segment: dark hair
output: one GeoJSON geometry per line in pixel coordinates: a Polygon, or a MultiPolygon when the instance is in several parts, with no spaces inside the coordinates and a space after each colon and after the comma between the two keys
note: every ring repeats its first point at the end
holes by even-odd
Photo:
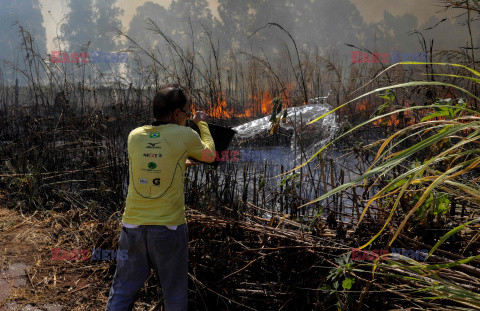
{"type": "Polygon", "coordinates": [[[183,87],[178,84],[167,84],[160,87],[157,91],[152,101],[153,115],[155,119],[160,119],[165,117],[169,117],[173,111],[175,111],[177,108],[182,110],[189,100],[188,93],[183,87]]]}

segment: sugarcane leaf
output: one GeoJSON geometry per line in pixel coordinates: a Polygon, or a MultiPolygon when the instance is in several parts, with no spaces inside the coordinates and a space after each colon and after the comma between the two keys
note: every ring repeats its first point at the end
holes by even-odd
{"type": "Polygon", "coordinates": [[[429,252],[428,255],[429,256],[434,253],[436,249],[442,245],[445,241],[453,235],[459,232],[471,224],[475,222],[476,222],[480,221],[480,218],[473,220],[456,227],[445,234],[432,248],[429,252]]]}

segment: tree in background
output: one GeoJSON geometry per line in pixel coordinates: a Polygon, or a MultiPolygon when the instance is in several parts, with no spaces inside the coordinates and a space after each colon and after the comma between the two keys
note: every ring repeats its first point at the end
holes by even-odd
{"type": "MultiPolygon", "coordinates": [[[[293,4],[291,0],[282,0],[274,1],[267,0],[263,1],[255,1],[252,8],[254,13],[252,22],[249,28],[249,33],[252,33],[262,27],[270,23],[278,23],[285,29],[291,33],[295,30],[297,26],[295,19],[295,15],[296,5],[293,4]]],[[[279,54],[285,44],[291,44],[290,39],[277,29],[272,28],[267,30],[263,30],[256,32],[254,36],[251,36],[252,52],[257,52],[256,48],[264,50],[268,54],[279,54]]]]}
{"type": "Polygon", "coordinates": [[[121,28],[120,16],[125,12],[116,6],[117,0],[97,0],[94,7],[96,32],[95,30],[95,38],[93,48],[96,49],[108,52],[109,51],[115,52],[120,45],[117,36],[117,30],[121,28]]]}
{"type": "MultiPolygon", "coordinates": [[[[70,0],[69,5],[71,12],[66,16],[65,23],[60,26],[61,36],[60,40],[68,46],[67,52],[88,52],[90,53],[98,51],[110,53],[115,52],[119,52],[120,42],[116,37],[117,29],[121,28],[120,16],[123,15],[123,11],[116,6],[116,0],[90,0],[78,1],[70,0]]],[[[117,68],[113,65],[108,63],[109,59],[99,59],[97,61],[101,72],[105,72],[112,67],[117,68]]]]}
{"type": "Polygon", "coordinates": [[[90,45],[94,42],[96,30],[94,19],[93,6],[93,0],[75,1],[70,0],[69,4],[70,12],[66,15],[65,21],[60,28],[61,36],[59,39],[68,46],[69,51],[84,51],[89,49],[90,45]]]}
{"type": "Polygon", "coordinates": [[[215,28],[216,32],[219,36],[219,40],[221,44],[222,48],[235,50],[247,50],[250,45],[248,38],[254,30],[252,24],[255,15],[254,12],[255,1],[249,0],[244,1],[232,0],[219,0],[219,5],[217,9],[220,18],[215,18],[215,28]]]}
{"type": "Polygon", "coordinates": [[[289,38],[277,28],[259,29],[269,23],[278,23],[293,36],[299,48],[315,48],[320,47],[320,51],[327,51],[331,49],[342,50],[346,53],[345,43],[361,44],[361,38],[365,36],[367,28],[357,8],[348,0],[331,1],[307,0],[276,0],[244,1],[220,0],[218,10],[220,20],[216,20],[216,26],[224,39],[234,47],[238,46],[241,50],[256,53],[263,51],[268,55],[283,55],[281,52],[285,45],[289,46],[291,43],[289,38]]]}
{"type": "Polygon", "coordinates": [[[172,33],[171,25],[172,19],[166,8],[158,4],[148,1],[141,6],[137,7],[136,12],[129,25],[127,35],[144,47],[146,46],[152,48],[159,46],[165,46],[165,41],[162,36],[153,31],[151,22],[149,20],[153,21],[165,34],[166,36],[171,37],[172,33]]]}
{"type": "Polygon", "coordinates": [[[23,27],[24,30],[30,32],[34,41],[35,46],[41,54],[46,52],[46,31],[43,25],[43,16],[41,12],[41,6],[38,0],[2,0],[0,3],[0,29],[3,29],[0,33],[0,59],[12,63],[9,65],[2,64],[0,68],[3,67],[3,79],[9,83],[14,83],[16,75],[20,78],[20,82],[22,77],[14,74],[14,72],[11,68],[12,65],[24,70],[29,60],[32,56],[28,54],[21,48],[23,39],[19,26],[23,27]]]}
{"type": "Polygon", "coordinates": [[[416,36],[411,35],[412,31],[418,28],[418,19],[414,16],[410,14],[406,14],[401,16],[396,16],[384,10],[384,17],[382,21],[376,25],[375,25],[377,37],[377,41],[375,44],[383,51],[394,51],[413,52],[420,51],[421,47],[418,43],[416,36]]]}
{"type": "Polygon", "coordinates": [[[173,39],[182,46],[186,46],[191,45],[192,39],[198,42],[202,36],[202,25],[212,30],[213,18],[209,6],[208,0],[173,0],[169,8],[169,13],[172,18],[172,24],[168,26],[171,28],[173,39]]]}
{"type": "Polygon", "coordinates": [[[173,21],[169,11],[161,5],[148,1],[141,6],[137,7],[136,12],[129,25],[127,36],[131,39],[126,42],[128,49],[135,53],[130,54],[128,73],[135,80],[141,79],[144,73],[151,71],[152,66],[157,65],[148,54],[153,55],[159,60],[167,63],[171,60],[169,52],[171,48],[164,37],[171,38],[172,34],[172,30],[171,25],[173,21]],[[157,32],[159,30],[163,32],[163,36],[157,32]]]}
{"type": "Polygon", "coordinates": [[[303,0],[295,6],[295,23],[297,26],[293,32],[294,35],[302,45],[312,47],[319,47],[321,51],[327,51],[333,49],[343,53],[347,53],[346,43],[355,45],[363,43],[361,38],[366,36],[367,27],[356,6],[349,0],[325,1],[313,0],[315,1],[303,0]]]}
{"type": "MultiPolygon", "coordinates": [[[[121,47],[121,43],[118,36],[118,30],[122,28],[120,18],[123,14],[123,10],[119,9],[116,5],[117,0],[97,0],[95,3],[94,9],[96,25],[96,39],[92,48],[95,51],[118,53],[121,47]]],[[[106,72],[111,68],[118,69],[118,65],[119,59],[112,58],[108,58],[103,62],[99,62],[99,68],[101,72],[106,72]]]]}

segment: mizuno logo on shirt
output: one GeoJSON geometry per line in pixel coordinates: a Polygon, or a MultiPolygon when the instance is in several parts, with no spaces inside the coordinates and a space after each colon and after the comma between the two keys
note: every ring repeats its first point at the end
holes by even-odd
{"type": "Polygon", "coordinates": [[[148,143],[146,148],[151,149],[159,149],[162,147],[160,146],[155,146],[161,143],[159,142],[157,143],[148,143]]]}

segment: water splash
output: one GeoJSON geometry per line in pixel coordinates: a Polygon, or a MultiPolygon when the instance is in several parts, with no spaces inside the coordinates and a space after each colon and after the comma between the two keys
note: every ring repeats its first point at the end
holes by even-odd
{"type": "MultiPolygon", "coordinates": [[[[289,135],[290,149],[293,154],[300,154],[299,138],[301,139],[305,154],[308,157],[332,139],[339,127],[335,116],[333,113],[312,124],[306,125],[320,116],[332,110],[331,106],[323,102],[327,97],[318,97],[320,98],[311,99],[307,105],[297,107],[287,108],[287,117],[285,123],[280,123],[281,130],[285,135],[289,135]],[[297,135],[293,135],[296,130],[297,135]]],[[[270,116],[266,116],[238,126],[233,129],[237,131],[237,140],[241,142],[247,142],[251,145],[255,145],[258,141],[257,148],[261,149],[266,137],[269,136],[271,125],[269,121],[270,116]]]]}

